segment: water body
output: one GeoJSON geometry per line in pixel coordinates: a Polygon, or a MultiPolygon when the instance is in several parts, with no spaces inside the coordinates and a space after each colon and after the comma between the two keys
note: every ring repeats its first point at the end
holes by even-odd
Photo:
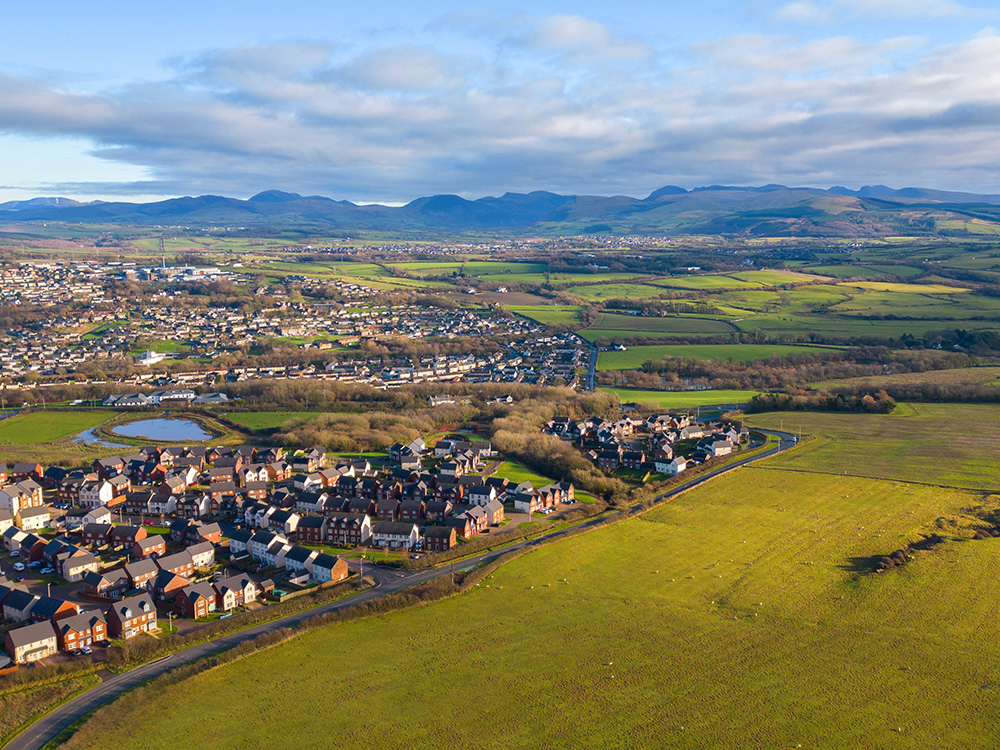
{"type": "Polygon", "coordinates": [[[94,445],[105,448],[133,447],[131,446],[107,441],[99,437],[95,433],[95,427],[82,432],[74,438],[74,442],[83,444],[94,445]]]}
{"type": "Polygon", "coordinates": [[[144,438],[155,441],[201,441],[211,439],[211,435],[194,422],[185,420],[158,418],[138,421],[109,429],[112,433],[133,438],[144,438]]]}

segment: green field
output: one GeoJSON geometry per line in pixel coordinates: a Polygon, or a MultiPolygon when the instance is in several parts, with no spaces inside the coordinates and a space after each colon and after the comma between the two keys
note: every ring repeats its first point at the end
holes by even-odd
{"type": "Polygon", "coordinates": [[[931,370],[923,372],[902,373],[874,376],[849,378],[813,383],[810,388],[853,388],[857,387],[878,388],[895,385],[935,384],[947,386],[964,385],[997,385],[1000,378],[1000,367],[972,367],[967,368],[940,370],[931,370]]]}
{"type": "Polygon", "coordinates": [[[757,288],[764,286],[759,283],[721,275],[709,275],[693,276],[680,276],[661,280],[655,283],[663,286],[680,289],[703,290],[757,288]]]}
{"type": "Polygon", "coordinates": [[[615,332],[620,336],[651,334],[655,335],[714,334],[734,333],[734,327],[726,322],[709,318],[677,316],[667,317],[646,317],[600,312],[593,326],[579,333],[592,340],[598,336],[598,331],[615,332]]]}
{"type": "Polygon", "coordinates": [[[680,409],[700,406],[722,404],[744,403],[758,393],[754,391],[732,390],[676,391],[655,391],[621,388],[598,388],[602,391],[615,394],[622,403],[633,402],[651,404],[659,408],[670,409],[680,409]]]}
{"type": "Polygon", "coordinates": [[[811,266],[807,267],[808,272],[824,276],[829,276],[841,278],[859,277],[864,278],[869,278],[881,275],[897,276],[905,279],[923,273],[921,269],[910,266],[887,264],[866,264],[862,265],[833,265],[811,266]]]}
{"type": "Polygon", "coordinates": [[[285,411],[278,412],[271,411],[259,411],[261,412],[230,413],[226,415],[229,420],[253,430],[265,430],[280,427],[291,420],[309,420],[320,416],[322,412],[285,411]]]}
{"type": "Polygon", "coordinates": [[[521,464],[509,461],[504,461],[493,476],[506,478],[511,482],[517,484],[526,481],[531,482],[534,487],[538,488],[561,480],[557,480],[539,474],[521,464]]]}
{"type": "Polygon", "coordinates": [[[719,345],[683,345],[657,345],[628,347],[627,352],[609,351],[600,353],[597,370],[624,370],[641,368],[646,360],[658,361],[668,356],[675,357],[690,357],[700,359],[715,359],[742,362],[764,361],[776,356],[810,355],[822,352],[835,351],[829,347],[817,347],[782,345],[729,344],[719,345]]]}
{"type": "Polygon", "coordinates": [[[47,443],[70,437],[101,424],[117,412],[87,409],[75,411],[42,410],[24,414],[0,421],[0,444],[18,444],[47,443]]]}
{"type": "Polygon", "coordinates": [[[648,284],[609,283],[611,284],[596,284],[570,287],[567,291],[576,296],[588,301],[602,301],[610,299],[640,299],[658,296],[666,291],[662,288],[648,284]]]}
{"type": "Polygon", "coordinates": [[[1000,457],[996,454],[1000,441],[1000,406],[991,404],[922,404],[901,404],[892,415],[773,413],[748,416],[747,423],[767,427],[784,426],[785,430],[817,436],[805,446],[769,462],[769,466],[805,472],[820,472],[863,477],[900,480],[991,492],[1000,491],[1000,457]]]}
{"type": "Polygon", "coordinates": [[[575,326],[580,323],[579,312],[582,308],[576,305],[523,305],[521,306],[504,306],[507,310],[535,320],[543,325],[554,326],[575,326]]]}
{"type": "MultiPolygon", "coordinates": [[[[939,519],[969,521],[964,511],[978,499],[967,492],[909,483],[782,470],[772,461],[723,476],[639,518],[544,547],[508,564],[467,595],[355,622],[329,626],[162,689],[140,689],[100,711],[66,747],[162,750],[206,744],[225,750],[278,741],[283,748],[344,747],[357,747],[377,735],[381,747],[489,748],[840,747],[902,748],[994,747],[1000,704],[992,699],[1000,656],[995,603],[1000,596],[1000,540],[943,543],[898,570],[868,574],[870,560],[941,528],[939,519]],[[294,684],[295,711],[275,720],[274,699],[294,684]],[[152,709],[170,732],[135,732],[152,709]],[[455,694],[483,696],[483,700],[448,701],[455,694]]],[[[841,439],[854,429],[839,423],[827,437],[841,439]]],[[[822,416],[814,428],[830,429],[822,416]]]]}

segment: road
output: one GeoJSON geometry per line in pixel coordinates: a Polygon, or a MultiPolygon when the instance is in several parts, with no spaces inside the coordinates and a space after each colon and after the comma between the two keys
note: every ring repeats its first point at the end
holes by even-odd
{"type": "Polygon", "coordinates": [[[577,335],[579,342],[589,350],[589,356],[588,371],[586,385],[586,390],[592,392],[595,390],[595,380],[597,363],[599,354],[599,350],[597,346],[577,335]]]}
{"type": "MultiPolygon", "coordinates": [[[[314,617],[360,604],[451,573],[451,566],[415,571],[405,571],[379,566],[365,566],[365,572],[377,582],[374,587],[351,597],[297,613],[204,643],[196,645],[120,674],[110,675],[100,684],[54,710],[29,727],[5,746],[5,750],[39,750],[66,728],[91,711],[112,700],[128,690],[173,668],[233,647],[258,635],[299,624],[314,617]]],[[[662,502],[690,489],[701,485],[722,474],[794,446],[797,440],[791,433],[767,430],[758,430],[781,438],[778,445],[759,454],[747,457],[713,470],[676,486],[656,497],[654,502],[662,502]]],[[[605,522],[609,516],[603,516],[526,541],[464,559],[455,564],[455,571],[467,570],[492,561],[511,551],[538,546],[559,538],[579,528],[589,528],[605,522]]],[[[643,507],[642,503],[621,511],[617,515],[638,513],[643,507]]]]}

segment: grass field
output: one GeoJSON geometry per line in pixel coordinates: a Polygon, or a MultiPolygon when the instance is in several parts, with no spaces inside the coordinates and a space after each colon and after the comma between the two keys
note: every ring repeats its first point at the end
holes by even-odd
{"type": "Polygon", "coordinates": [[[592,327],[581,332],[582,335],[592,334],[596,331],[617,331],[626,336],[631,332],[648,333],[667,335],[674,334],[705,334],[734,333],[734,327],[725,322],[708,318],[675,316],[671,317],[647,317],[601,312],[592,327]]]}
{"type": "Polygon", "coordinates": [[[279,412],[259,411],[261,412],[230,413],[226,415],[229,420],[253,430],[264,430],[279,427],[291,420],[307,420],[320,416],[322,412],[309,412],[285,411],[279,412]]]}
{"type": "Polygon", "coordinates": [[[99,425],[116,413],[104,410],[57,411],[53,410],[42,410],[16,416],[0,422],[0,444],[15,444],[46,443],[70,437],[99,425]]]}
{"type": "Polygon", "coordinates": [[[596,284],[570,287],[567,291],[576,296],[588,301],[600,301],[617,298],[624,299],[639,299],[659,296],[665,292],[663,288],[647,284],[610,283],[612,284],[596,284]]]}
{"type": "Polygon", "coordinates": [[[767,427],[780,427],[816,437],[807,445],[769,462],[769,466],[793,470],[900,480],[991,492],[1000,490],[1000,459],[996,450],[1000,445],[1000,404],[901,404],[892,415],[871,415],[824,413],[773,413],[748,416],[747,423],[767,427]]]}
{"type": "Polygon", "coordinates": [[[758,393],[754,391],[732,390],[676,391],[654,391],[620,388],[599,388],[599,390],[615,394],[621,402],[635,402],[652,404],[659,408],[670,409],[680,409],[700,406],[722,404],[744,403],[758,393]]]}
{"type": "Polygon", "coordinates": [[[532,319],[544,325],[555,326],[563,325],[572,326],[579,324],[579,311],[583,308],[579,306],[541,305],[524,305],[522,306],[505,306],[506,309],[532,319]]]}
{"type": "Polygon", "coordinates": [[[738,344],[728,345],[657,345],[629,347],[625,352],[608,351],[599,353],[598,370],[619,370],[638,369],[648,360],[658,361],[667,356],[727,360],[742,362],[764,361],[776,356],[808,355],[834,350],[828,347],[807,347],[803,346],[738,344]]]}
{"type": "Polygon", "coordinates": [[[939,518],[962,512],[975,498],[964,492],[888,481],[747,467],[685,494],[641,518],[544,547],[503,567],[471,592],[442,602],[322,629],[160,690],[140,689],[101,711],[66,747],[164,750],[201,744],[227,750],[273,741],[290,750],[316,747],[357,747],[377,735],[381,747],[491,748],[834,747],[993,747],[1000,706],[994,698],[1000,655],[995,603],[1000,596],[1000,540],[942,544],[895,572],[861,575],[864,560],[916,540],[939,518]],[[275,720],[274,699],[295,684],[295,708],[275,720]],[[135,732],[152,707],[169,732],[135,732]],[[450,700],[455,694],[482,696],[482,700],[450,700]],[[204,700],[206,695],[225,695],[226,701],[204,700]]]}
{"type": "Polygon", "coordinates": [[[518,463],[509,461],[504,461],[493,476],[504,478],[515,484],[527,481],[531,482],[534,487],[538,488],[552,483],[555,481],[562,481],[541,475],[518,463]]]}
{"type": "Polygon", "coordinates": [[[848,378],[834,381],[824,381],[811,384],[813,388],[865,387],[877,388],[892,385],[935,384],[951,386],[956,385],[996,385],[1000,375],[1000,367],[975,367],[967,368],[908,373],[902,373],[865,377],[848,378]]]}

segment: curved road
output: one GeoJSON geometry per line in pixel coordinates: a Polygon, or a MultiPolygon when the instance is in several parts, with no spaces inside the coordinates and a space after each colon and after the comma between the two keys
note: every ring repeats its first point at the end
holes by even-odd
{"type": "MultiPolygon", "coordinates": [[[[407,571],[371,565],[366,572],[377,582],[374,587],[356,595],[196,645],[122,673],[109,675],[98,685],[55,709],[30,726],[4,746],[5,750],[39,750],[78,719],[129,690],[173,668],[228,649],[260,634],[299,624],[316,616],[353,606],[450,573],[451,566],[415,571],[407,571]]],[[[790,433],[768,430],[756,430],[781,438],[778,445],[757,455],[744,458],[678,485],[656,497],[653,502],[659,503],[739,467],[795,446],[796,438],[790,433]]],[[[467,570],[494,560],[511,551],[540,545],[556,539],[576,529],[591,527],[604,522],[609,516],[602,516],[537,538],[461,560],[456,569],[467,570]]],[[[642,510],[644,505],[639,504],[617,513],[631,515],[642,510]]]]}

